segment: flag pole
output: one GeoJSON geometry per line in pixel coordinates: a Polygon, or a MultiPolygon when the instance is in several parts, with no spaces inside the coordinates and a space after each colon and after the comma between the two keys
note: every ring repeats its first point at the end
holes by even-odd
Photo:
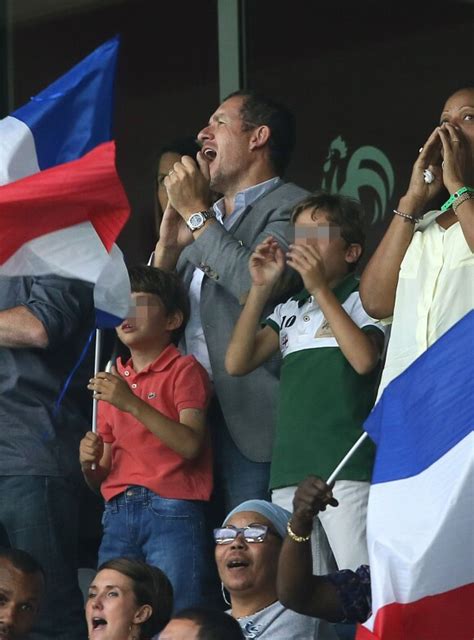
{"type": "Polygon", "coordinates": [[[330,484],[335,481],[336,478],[342,469],[348,461],[362,444],[368,436],[367,432],[364,432],[340,462],[329,477],[326,484],[330,484]]]}
{"type": "MultiPolygon", "coordinates": [[[[100,362],[102,347],[102,333],[101,329],[97,328],[96,331],[95,352],[94,361],[94,376],[95,378],[100,368],[100,362]]],[[[97,434],[97,416],[98,400],[94,393],[93,397],[92,414],[92,432],[97,434]]]]}
{"type": "MultiPolygon", "coordinates": [[[[100,362],[102,347],[102,333],[101,329],[97,328],[96,331],[95,352],[94,359],[94,376],[95,378],[100,368],[100,362]]],[[[98,400],[95,394],[93,395],[92,416],[92,432],[97,434],[97,418],[98,400]]],[[[91,469],[93,472],[96,468],[96,464],[92,462],[91,469]]]]}

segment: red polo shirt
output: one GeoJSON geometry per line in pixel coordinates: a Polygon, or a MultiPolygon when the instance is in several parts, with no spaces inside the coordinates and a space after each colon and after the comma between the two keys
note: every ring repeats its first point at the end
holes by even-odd
{"type": "MultiPolygon", "coordinates": [[[[212,464],[210,443],[208,437],[199,456],[193,460],[187,460],[171,449],[132,416],[103,401],[99,401],[98,428],[104,442],[111,444],[112,459],[110,473],[101,485],[101,491],[106,501],[124,491],[131,484],[145,487],[165,498],[200,500],[208,500],[212,490],[212,464]]],[[[179,411],[190,408],[206,410],[210,395],[210,386],[207,373],[193,356],[183,356],[171,343],[154,362],[138,373],[134,371],[130,360],[125,364],[117,360],[117,370],[136,395],[169,418],[179,422],[179,411]]]]}

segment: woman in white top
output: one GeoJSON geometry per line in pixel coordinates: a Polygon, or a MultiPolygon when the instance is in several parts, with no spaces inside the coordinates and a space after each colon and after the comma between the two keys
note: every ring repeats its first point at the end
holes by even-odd
{"type": "Polygon", "coordinates": [[[386,385],[402,372],[435,341],[474,307],[474,87],[467,87],[456,92],[448,98],[442,112],[440,122],[421,149],[414,165],[407,192],[400,200],[393,219],[382,240],[368,264],[361,278],[360,295],[365,309],[373,318],[384,319],[393,316],[392,328],[386,363],[379,390],[379,396],[386,385]],[[432,211],[423,216],[430,200],[444,189],[448,192],[441,211],[432,211]]]}

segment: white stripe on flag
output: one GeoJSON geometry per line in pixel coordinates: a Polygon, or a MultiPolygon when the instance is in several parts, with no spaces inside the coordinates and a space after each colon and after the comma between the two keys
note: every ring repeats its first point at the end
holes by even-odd
{"type": "Polygon", "coordinates": [[[41,275],[53,273],[65,277],[80,279],[95,283],[100,273],[109,260],[109,255],[93,226],[90,222],[85,222],[40,236],[26,243],[1,266],[1,275],[41,275]]]}
{"type": "Polygon", "coordinates": [[[96,309],[114,316],[118,319],[116,323],[117,324],[128,315],[130,306],[131,299],[130,282],[128,273],[121,250],[114,244],[106,263],[97,280],[94,289],[94,304],[96,309]]]}
{"type": "Polygon", "coordinates": [[[12,116],[8,116],[0,121],[0,185],[4,185],[33,174],[39,171],[39,169],[34,139],[32,133],[26,124],[12,116]]]}
{"type": "MultiPolygon", "coordinates": [[[[421,474],[405,479],[372,485],[369,498],[367,530],[372,582],[372,608],[375,614],[384,606],[392,602],[407,603],[416,601],[426,596],[443,593],[470,583],[474,574],[472,511],[474,496],[473,459],[474,436],[472,432],[421,474]]],[[[374,615],[364,625],[373,630],[374,615]]]]}

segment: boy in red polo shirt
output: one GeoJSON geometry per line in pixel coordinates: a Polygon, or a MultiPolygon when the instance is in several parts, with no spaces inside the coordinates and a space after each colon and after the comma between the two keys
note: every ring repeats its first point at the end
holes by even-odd
{"type": "Polygon", "coordinates": [[[135,557],[161,568],[173,583],[176,609],[198,604],[202,600],[209,563],[206,551],[208,547],[204,517],[204,503],[209,500],[212,488],[212,460],[205,415],[210,393],[208,375],[193,356],[182,356],[174,345],[182,333],[189,314],[189,302],[177,276],[152,267],[134,267],[129,270],[134,308],[130,315],[117,330],[118,338],[130,349],[131,359],[124,363],[119,358],[111,373],[100,372],[87,385],[99,400],[98,435],[88,431],[80,444],[80,463],[85,478],[91,489],[100,490],[106,502],[103,520],[103,537],[99,551],[99,564],[118,556],[135,557]]]}

